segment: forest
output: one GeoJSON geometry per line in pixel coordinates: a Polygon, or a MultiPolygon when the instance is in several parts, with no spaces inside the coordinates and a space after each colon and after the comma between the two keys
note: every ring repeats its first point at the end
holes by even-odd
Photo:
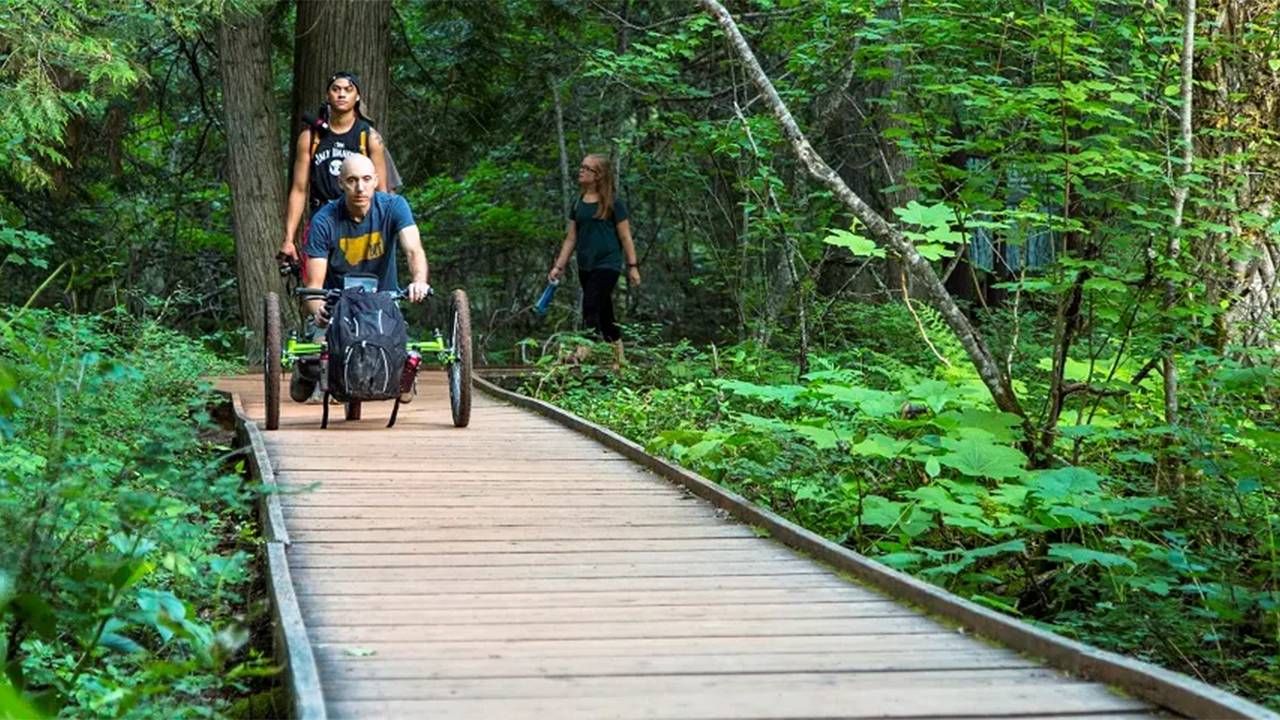
{"type": "Polygon", "coordinates": [[[431,286],[470,294],[476,368],[528,368],[503,383],[597,422],[850,549],[1036,626],[1196,677],[1280,712],[1280,105],[1280,0],[2,0],[0,21],[0,377],[0,717],[253,717],[279,712],[252,501],[267,489],[245,481],[208,379],[262,366],[262,296],[285,289],[277,265],[297,136],[338,69],[359,74],[362,106],[391,152],[429,260],[431,286]],[[589,153],[608,155],[626,203],[642,284],[620,280],[613,295],[626,347],[622,366],[583,324],[577,274],[570,271],[546,314],[533,313],[580,190],[572,170],[589,153]]]}

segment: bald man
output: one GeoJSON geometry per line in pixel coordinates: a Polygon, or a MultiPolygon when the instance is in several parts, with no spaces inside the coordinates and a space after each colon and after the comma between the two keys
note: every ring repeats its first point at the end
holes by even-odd
{"type": "MultiPolygon", "coordinates": [[[[428,265],[418,230],[407,202],[402,196],[377,191],[378,176],[372,160],[361,154],[351,154],[341,164],[339,178],[344,196],[321,207],[314,215],[304,249],[307,266],[307,286],[311,288],[342,288],[344,276],[349,273],[371,274],[378,277],[378,290],[395,290],[399,288],[396,261],[397,245],[404,250],[413,279],[406,289],[411,302],[424,301],[428,291],[428,265]]],[[[320,317],[323,301],[309,300],[309,308],[322,328],[326,321],[320,317]]]]}

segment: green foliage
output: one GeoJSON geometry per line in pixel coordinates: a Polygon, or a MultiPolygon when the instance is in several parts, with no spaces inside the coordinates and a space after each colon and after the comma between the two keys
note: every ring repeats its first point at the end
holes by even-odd
{"type": "Polygon", "coordinates": [[[5,318],[0,364],[12,380],[10,401],[0,411],[10,433],[0,444],[0,575],[8,591],[0,601],[0,626],[6,677],[44,711],[78,716],[187,717],[227,709],[222,693],[246,691],[248,679],[269,667],[267,659],[246,650],[251,560],[255,551],[248,490],[213,440],[217,433],[205,410],[212,397],[201,376],[228,370],[207,358],[193,343],[149,321],[137,321],[122,312],[93,319],[30,311],[5,318]]]}

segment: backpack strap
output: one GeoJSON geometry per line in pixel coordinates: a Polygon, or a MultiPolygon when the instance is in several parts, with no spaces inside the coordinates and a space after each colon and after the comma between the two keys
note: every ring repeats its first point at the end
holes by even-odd
{"type": "Polygon", "coordinates": [[[367,156],[369,155],[367,148],[368,140],[368,126],[362,128],[359,137],[359,142],[360,154],[367,156]]]}

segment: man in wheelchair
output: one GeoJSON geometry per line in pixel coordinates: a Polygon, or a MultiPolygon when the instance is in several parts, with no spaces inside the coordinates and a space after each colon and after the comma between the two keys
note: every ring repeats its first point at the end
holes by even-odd
{"type": "MultiPolygon", "coordinates": [[[[427,258],[408,203],[402,196],[376,191],[378,179],[373,162],[365,155],[351,154],[342,162],[339,178],[344,196],[323,206],[314,214],[303,250],[306,264],[306,287],[313,289],[342,289],[347,275],[361,275],[376,279],[377,291],[393,291],[399,289],[396,259],[397,247],[402,249],[409,264],[412,280],[404,291],[411,302],[422,302],[429,294],[427,258]]],[[[290,395],[296,402],[315,397],[319,377],[318,362],[295,364],[290,384],[290,395]]],[[[314,334],[322,334],[329,320],[324,300],[308,298],[307,305],[312,317],[308,324],[316,329],[314,334]]]]}

